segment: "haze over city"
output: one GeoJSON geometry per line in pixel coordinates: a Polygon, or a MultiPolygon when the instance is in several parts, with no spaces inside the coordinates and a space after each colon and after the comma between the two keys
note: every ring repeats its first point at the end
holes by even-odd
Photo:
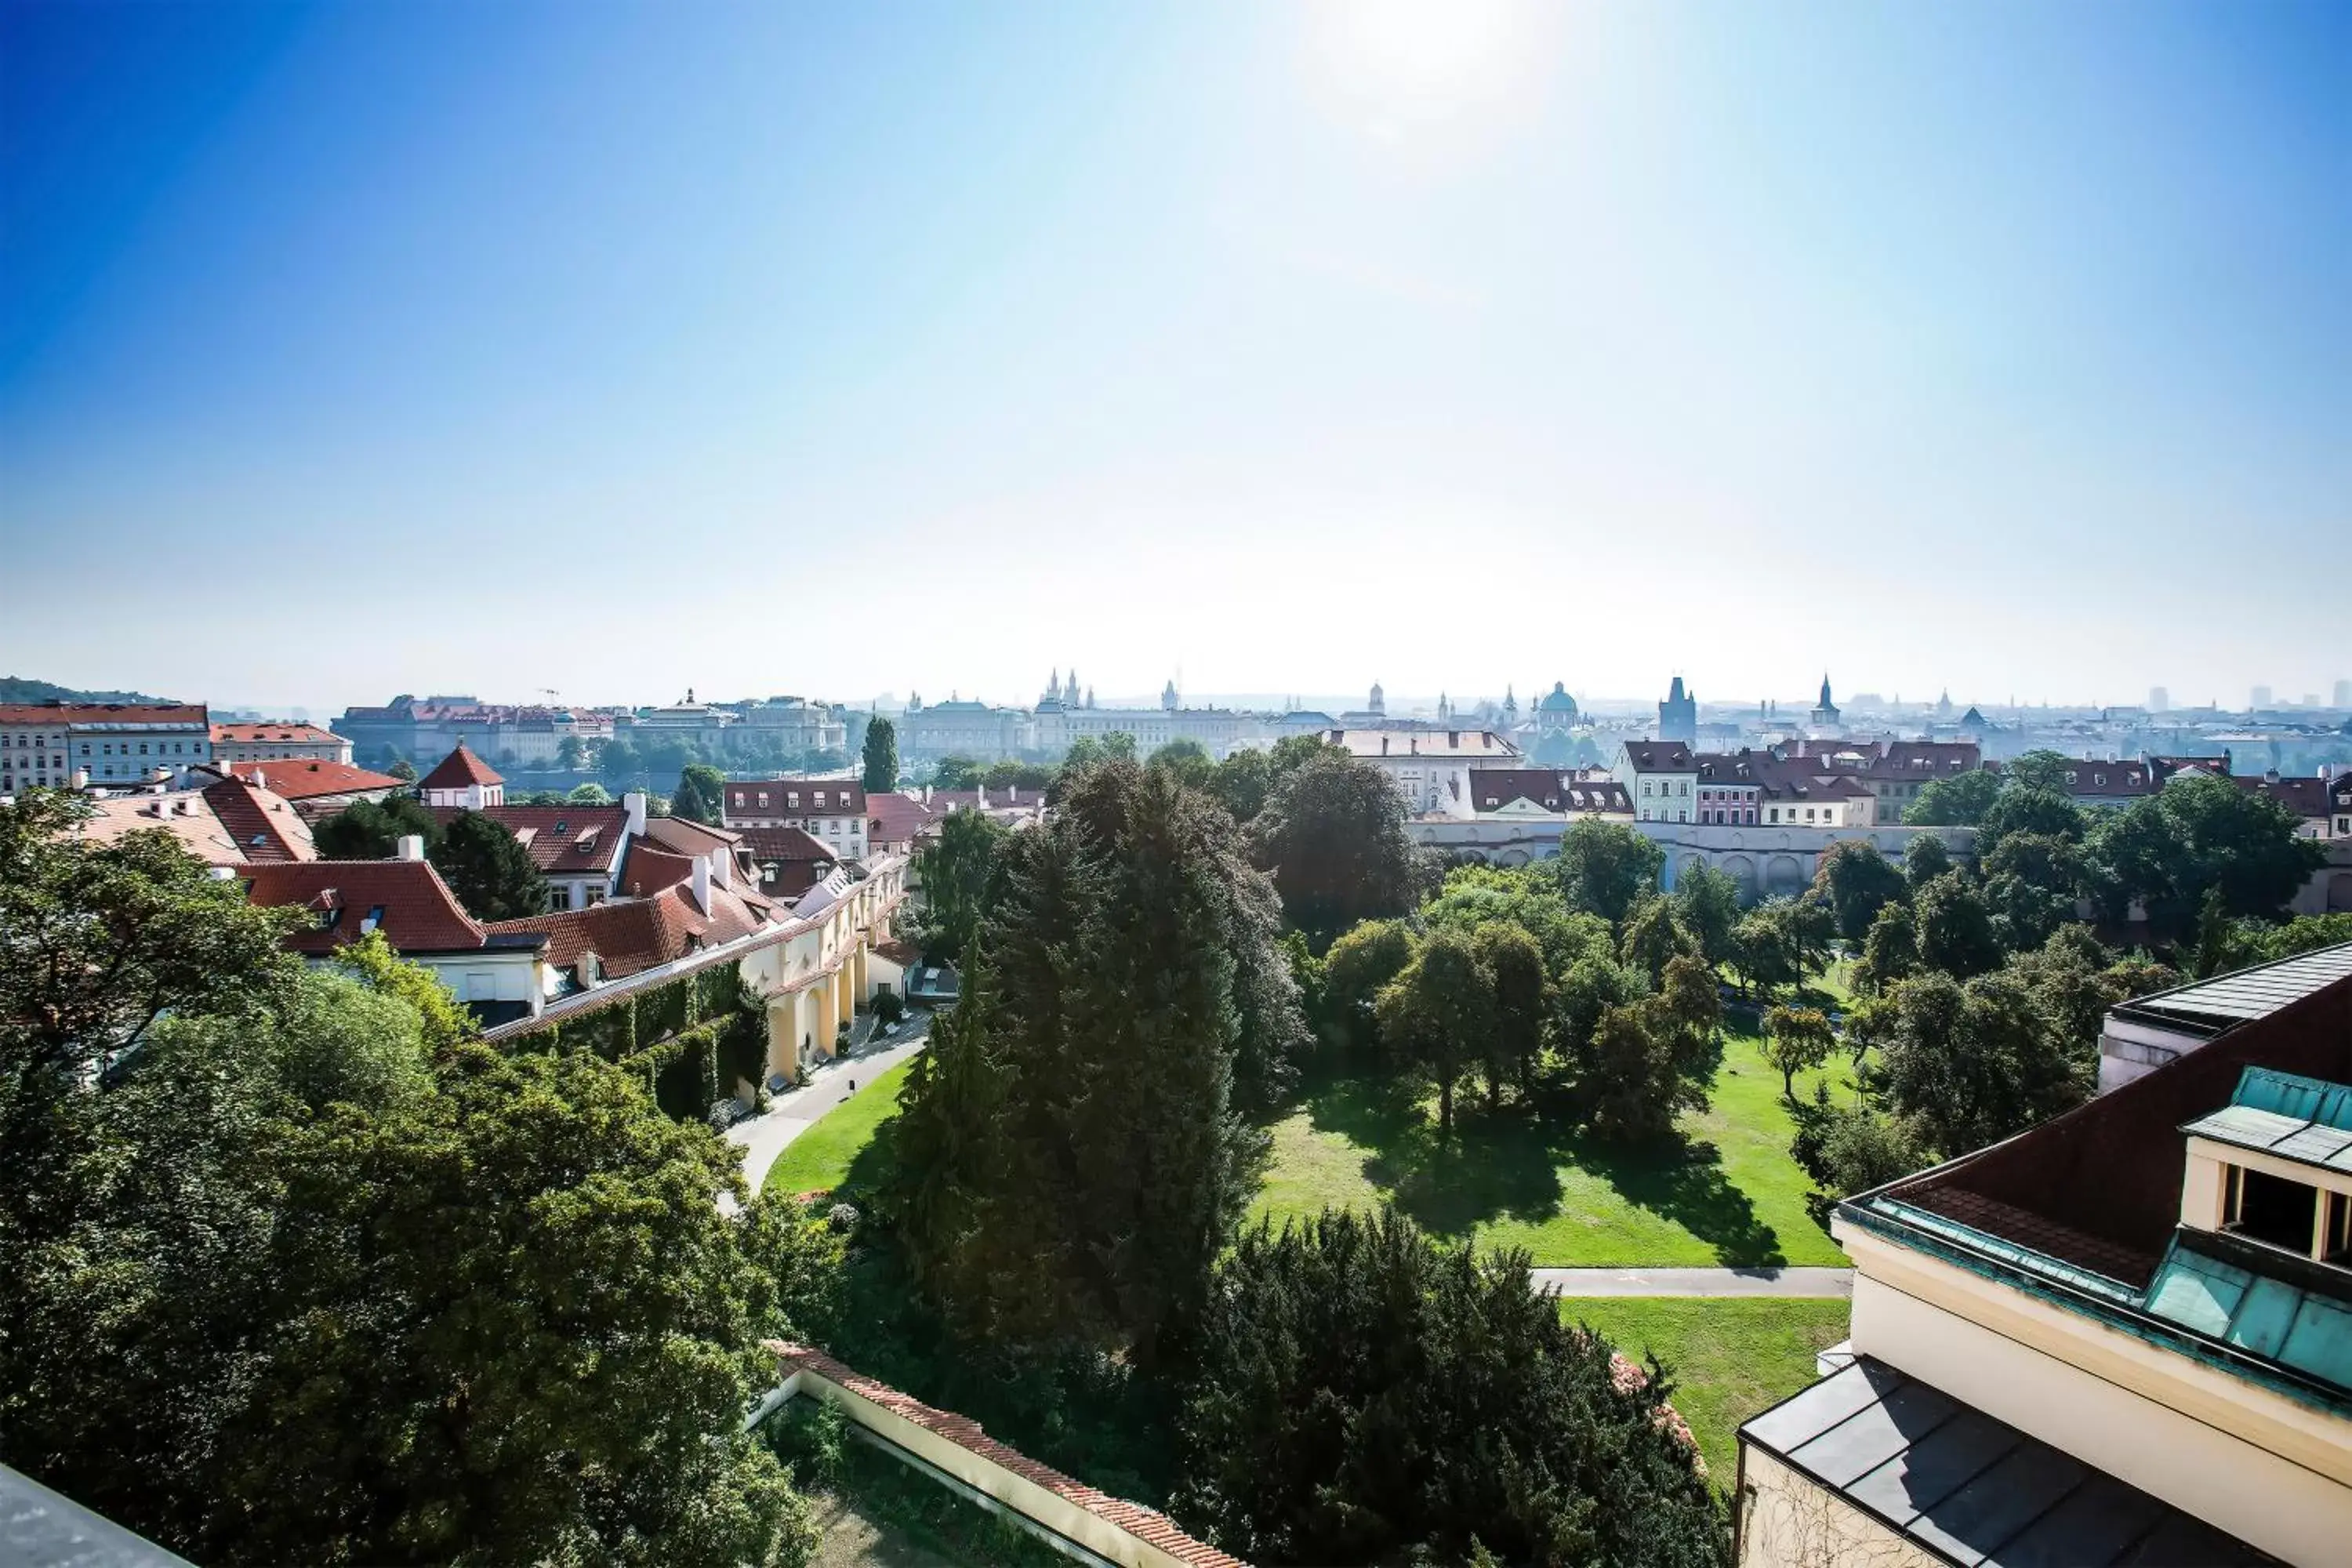
{"type": "Polygon", "coordinates": [[[1650,701],[1676,672],[1706,695],[1808,695],[1825,667],[1879,692],[1980,700],[2242,702],[2251,685],[2326,694],[2352,657],[2329,542],[2352,527],[2351,12],[2339,5],[2063,7],[1557,8],[1535,5],[812,9],[522,4],[482,6],[13,5],[0,23],[0,546],[16,585],[0,663],[25,676],[327,711],[402,689],[651,703],[686,689],[1032,698],[1048,668],[1078,660],[1104,692],[1361,690],[1489,695],[1540,676],[1590,694],[1650,701]]]}

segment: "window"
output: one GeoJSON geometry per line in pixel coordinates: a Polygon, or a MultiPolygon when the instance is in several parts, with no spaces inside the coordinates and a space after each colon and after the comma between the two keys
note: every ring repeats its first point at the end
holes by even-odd
{"type": "Polygon", "coordinates": [[[1643,794],[1645,798],[1653,795],[1654,790],[1652,781],[1644,780],[1643,785],[1643,794]]]}
{"type": "Polygon", "coordinates": [[[559,911],[567,910],[572,908],[570,886],[561,884],[550,886],[549,903],[551,910],[559,911]]]}
{"type": "Polygon", "coordinates": [[[2227,1166],[2224,1197],[2224,1229],[2245,1237],[2308,1256],[2315,1241],[2319,1192],[2309,1185],[2245,1167],[2227,1166]]]}

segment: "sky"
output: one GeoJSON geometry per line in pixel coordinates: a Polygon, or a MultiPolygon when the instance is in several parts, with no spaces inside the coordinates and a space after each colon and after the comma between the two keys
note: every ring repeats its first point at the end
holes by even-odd
{"type": "Polygon", "coordinates": [[[2326,694],[2352,657],[2352,5],[2267,0],[1937,5],[1408,3],[798,5],[581,0],[279,5],[2,2],[0,51],[0,674],[325,711],[406,691],[618,703],[789,692],[860,702],[882,691],[1026,701],[1068,665],[1104,691],[1500,692],[1651,697],[1681,673],[1705,699],[1862,690],[1988,700],[2242,702],[2250,684],[2326,694]]]}

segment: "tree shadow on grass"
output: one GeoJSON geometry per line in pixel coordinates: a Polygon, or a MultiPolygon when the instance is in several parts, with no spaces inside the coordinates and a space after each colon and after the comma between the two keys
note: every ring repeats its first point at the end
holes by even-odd
{"type": "Polygon", "coordinates": [[[1750,1198],[1723,1174],[1718,1149],[1710,1142],[1677,1136],[1619,1149],[1599,1144],[1579,1149],[1577,1163],[1605,1180],[1628,1203],[1675,1222],[1714,1247],[1718,1263],[1733,1268],[1782,1266],[1788,1261],[1773,1226],[1759,1219],[1750,1198]]]}
{"type": "Polygon", "coordinates": [[[1369,1075],[1330,1074],[1304,1089],[1310,1125],[1369,1151],[1362,1172],[1395,1206],[1433,1235],[1457,1239],[1469,1237],[1479,1225],[1505,1216],[1538,1226],[1560,1215],[1564,1195],[1560,1167],[1570,1166],[1602,1178],[1628,1205],[1671,1221],[1711,1246],[1722,1265],[1741,1268],[1782,1265],[1787,1261],[1776,1232],[1757,1217],[1751,1200],[1725,1176],[1716,1145],[1679,1135],[1637,1145],[1612,1146],[1580,1135],[1561,1119],[1538,1116],[1515,1104],[1491,1115],[1469,1094],[1457,1099],[1455,1132],[1450,1140],[1440,1137],[1433,1108],[1411,1088],[1369,1075]]]}

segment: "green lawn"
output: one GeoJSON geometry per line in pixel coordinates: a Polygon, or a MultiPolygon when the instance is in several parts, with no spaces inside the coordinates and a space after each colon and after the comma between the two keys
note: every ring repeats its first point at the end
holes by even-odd
{"type": "Polygon", "coordinates": [[[913,1063],[911,1058],[883,1073],[815,1122],[784,1149],[765,1179],[764,1187],[789,1194],[837,1187],[842,1184],[857,1158],[871,1142],[877,1127],[896,1111],[901,1086],[913,1063]]]}
{"type": "MultiPolygon", "coordinates": [[[[1273,1125],[1274,1163],[1255,1211],[1276,1220],[1340,1207],[1392,1203],[1437,1236],[1526,1247],[1538,1265],[1596,1267],[1843,1265],[1843,1255],[1805,1206],[1811,1184],[1788,1153],[1794,1128],[1782,1100],[1780,1076],[1764,1064],[1752,1034],[1730,1037],[1707,1111],[1683,1117],[1677,1140],[1662,1146],[1612,1151],[1507,1108],[1496,1119],[1465,1109],[1451,1143],[1438,1139],[1433,1110],[1361,1078],[1329,1077],[1307,1087],[1300,1109],[1273,1125]]],[[[1847,1081],[1841,1058],[1829,1069],[1836,1090],[1847,1081]]],[[[1803,1074],[1796,1091],[1808,1097],[1817,1075],[1803,1074]]]]}
{"type": "Polygon", "coordinates": [[[1848,1303],[1842,1300],[1652,1298],[1566,1299],[1559,1305],[1564,1318],[1590,1325],[1637,1363],[1648,1352],[1666,1365],[1675,1386],[1671,1399],[1697,1438],[1714,1483],[1727,1489],[1736,1477],[1736,1434],[1738,1425],[1815,1380],[1814,1352],[1847,1337],[1848,1303]]]}

